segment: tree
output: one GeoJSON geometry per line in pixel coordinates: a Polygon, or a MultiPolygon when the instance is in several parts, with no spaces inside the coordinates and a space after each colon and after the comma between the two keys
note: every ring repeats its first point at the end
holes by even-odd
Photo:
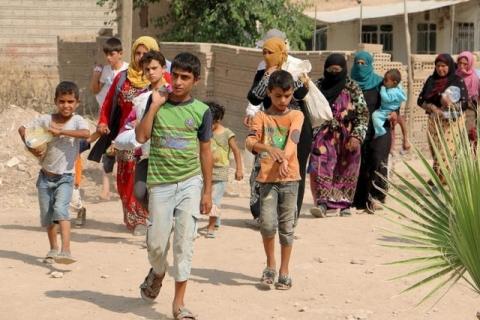
{"type": "MultiPolygon", "coordinates": [[[[164,41],[200,42],[221,43],[245,46],[254,46],[257,39],[269,29],[276,28],[285,32],[292,48],[301,50],[305,49],[305,41],[312,38],[312,20],[302,14],[307,2],[293,3],[287,0],[231,0],[227,1],[209,0],[171,0],[170,5],[170,11],[166,16],[153,18],[154,25],[164,30],[159,36],[164,41]]],[[[150,3],[159,2],[159,0],[134,0],[134,6],[139,7],[150,3]]],[[[97,0],[98,5],[102,5],[110,0],[97,0]]]]}

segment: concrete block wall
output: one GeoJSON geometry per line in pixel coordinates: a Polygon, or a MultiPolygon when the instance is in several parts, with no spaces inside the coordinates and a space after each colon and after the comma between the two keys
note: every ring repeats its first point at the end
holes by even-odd
{"type": "MultiPolygon", "coordinates": [[[[93,64],[102,59],[101,45],[106,38],[101,36],[108,23],[114,20],[113,14],[109,9],[96,6],[96,0],[18,0],[13,3],[8,0],[0,0],[0,72],[6,76],[0,86],[0,103],[14,101],[18,104],[28,106],[31,101],[40,100],[50,103],[56,83],[60,80],[73,80],[79,84],[81,91],[82,107],[81,112],[96,116],[97,108],[96,103],[88,88],[93,64]]],[[[178,52],[187,51],[196,54],[202,63],[201,78],[194,92],[195,96],[203,100],[213,99],[227,107],[225,124],[236,132],[240,141],[245,136],[246,130],[242,124],[247,101],[246,96],[254,77],[258,64],[262,59],[261,50],[220,44],[192,43],[175,43],[163,42],[160,49],[170,61],[178,52]]],[[[413,123],[413,143],[426,150],[426,118],[414,99],[405,109],[405,113],[413,123]]],[[[433,71],[434,55],[414,55],[412,59],[414,75],[413,96],[418,96],[424,81],[433,71]]],[[[400,63],[391,61],[391,55],[382,52],[380,46],[364,45],[363,49],[374,53],[376,72],[383,75],[386,70],[394,67],[401,70],[403,77],[406,81],[406,67],[400,63]]],[[[334,51],[290,52],[292,56],[310,60],[313,67],[310,77],[315,80],[322,75],[326,57],[334,51]]],[[[345,54],[350,70],[354,56],[352,51],[336,51],[345,54]]],[[[116,34],[115,23],[112,27],[111,33],[116,34]]]]}
{"type": "MultiPolygon", "coordinates": [[[[115,18],[108,8],[103,8],[96,5],[96,0],[0,0],[0,73],[5,74],[11,74],[12,81],[8,81],[9,87],[0,90],[0,104],[14,103],[25,106],[29,104],[27,88],[31,91],[38,93],[39,104],[52,104],[53,90],[59,80],[73,80],[78,82],[81,87],[85,87],[84,66],[89,65],[87,73],[91,73],[92,59],[92,46],[96,41],[96,37],[106,28],[112,28],[116,33],[116,24],[109,24],[115,18]],[[18,83],[17,79],[22,79],[22,84],[18,83]],[[15,96],[8,93],[15,91],[15,96]]],[[[84,96],[84,102],[88,102],[88,96],[84,96]]]]}
{"type": "MultiPolygon", "coordinates": [[[[175,43],[163,42],[160,48],[167,58],[172,59],[178,53],[182,51],[188,51],[198,55],[202,63],[202,79],[194,93],[196,97],[202,100],[213,99],[227,108],[224,123],[236,133],[241,145],[247,131],[242,122],[248,102],[246,98],[259,63],[262,59],[261,50],[221,44],[175,43]],[[211,58],[206,59],[207,55],[211,58]]],[[[406,66],[398,62],[392,62],[390,54],[382,53],[377,46],[372,47],[375,60],[375,71],[382,76],[388,69],[397,68],[401,71],[404,87],[408,91],[406,66]]],[[[291,51],[291,55],[301,59],[309,59],[312,65],[311,78],[315,80],[322,76],[325,59],[334,51],[291,51]]],[[[409,115],[408,110],[414,110],[413,119],[417,128],[411,141],[422,149],[427,151],[426,137],[423,133],[427,121],[417,115],[416,98],[412,105],[402,109],[403,114],[409,115]]],[[[354,52],[350,51],[336,51],[345,54],[349,70],[353,64],[354,52]]],[[[400,129],[396,137],[400,138],[400,129]]],[[[402,145],[397,142],[397,146],[402,145]]]]}

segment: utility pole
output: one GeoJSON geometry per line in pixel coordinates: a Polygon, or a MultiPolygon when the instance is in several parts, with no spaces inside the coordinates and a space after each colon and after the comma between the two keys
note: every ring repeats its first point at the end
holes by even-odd
{"type": "Polygon", "coordinates": [[[313,30],[312,47],[312,51],[316,51],[316,42],[317,24],[317,6],[315,3],[314,11],[315,9],[314,17],[313,30]]]}
{"type": "Polygon", "coordinates": [[[408,87],[408,94],[406,107],[407,107],[406,113],[407,117],[408,134],[410,139],[412,138],[413,120],[413,112],[414,108],[412,104],[415,99],[413,93],[414,95],[413,88],[413,74],[411,56],[411,38],[409,28],[409,24],[407,6],[407,0],[404,0],[404,18],[405,34],[405,38],[407,58],[407,65],[408,87]]]}
{"type": "Polygon", "coordinates": [[[362,0],[357,0],[357,2],[360,6],[359,24],[359,44],[363,43],[362,42],[362,38],[363,20],[363,4],[362,0]]]}
{"type": "Polygon", "coordinates": [[[126,62],[130,62],[131,53],[132,37],[132,30],[133,8],[133,0],[120,0],[118,2],[117,13],[119,17],[118,24],[118,32],[122,43],[123,51],[123,57],[126,62]]]}
{"type": "Polygon", "coordinates": [[[454,54],[454,38],[455,20],[455,5],[452,5],[450,8],[451,21],[450,40],[450,54],[454,54]]]}

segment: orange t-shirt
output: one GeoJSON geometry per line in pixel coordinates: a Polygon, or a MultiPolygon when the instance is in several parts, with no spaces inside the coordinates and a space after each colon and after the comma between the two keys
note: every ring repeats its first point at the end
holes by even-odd
{"type": "Polygon", "coordinates": [[[297,157],[297,147],[304,118],[302,112],[297,110],[290,110],[282,114],[270,114],[268,112],[258,112],[252,121],[249,134],[246,140],[246,148],[253,153],[253,148],[256,143],[260,143],[278,148],[283,150],[288,160],[288,166],[289,172],[287,177],[281,178],[279,172],[279,163],[273,160],[267,152],[260,152],[260,163],[261,167],[258,175],[255,181],[267,183],[292,181],[296,181],[300,180],[299,165],[297,157]]]}

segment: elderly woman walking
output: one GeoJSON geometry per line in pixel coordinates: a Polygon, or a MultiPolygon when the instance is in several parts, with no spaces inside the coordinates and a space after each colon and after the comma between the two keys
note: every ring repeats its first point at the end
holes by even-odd
{"type": "Polygon", "coordinates": [[[324,76],[317,81],[318,87],[330,104],[334,119],[323,124],[315,134],[311,152],[309,169],[312,192],[316,206],[311,209],[312,216],[324,217],[328,209],[340,209],[340,216],[347,216],[351,215],[350,209],[356,188],[361,158],[361,147],[367,128],[369,116],[367,106],[362,92],[359,86],[347,76],[347,65],[345,57],[340,54],[331,54],[326,60],[324,67],[324,76]]]}
{"type": "Polygon", "coordinates": [[[462,111],[466,110],[468,103],[468,92],[463,79],[456,74],[454,59],[448,54],[439,54],[435,60],[435,68],[434,72],[426,81],[417,101],[418,106],[425,110],[429,116],[428,121],[428,132],[430,136],[429,143],[433,158],[433,168],[435,172],[439,177],[442,183],[446,183],[444,177],[440,170],[438,160],[434,151],[433,146],[437,146],[441,151],[441,143],[442,139],[438,136],[437,126],[442,128],[445,140],[452,155],[454,154],[453,135],[452,121],[464,121],[462,111]],[[457,91],[459,96],[455,99],[447,93],[457,91]]]}
{"type": "MultiPolygon", "coordinates": [[[[131,51],[132,55],[128,70],[120,72],[115,78],[108,92],[101,109],[97,130],[102,136],[96,144],[89,155],[89,159],[98,161],[101,156],[125,125],[133,106],[133,99],[148,90],[149,83],[143,75],[139,62],[143,55],[150,50],[160,50],[157,41],[153,38],[147,36],[143,36],[134,41],[131,51]]],[[[134,151],[116,150],[117,166],[117,187],[122,203],[124,217],[124,221],[128,230],[133,231],[134,235],[144,235],[146,232],[146,219],[149,213],[135,197],[133,191],[135,176],[135,165],[137,161],[134,151]]]]}

